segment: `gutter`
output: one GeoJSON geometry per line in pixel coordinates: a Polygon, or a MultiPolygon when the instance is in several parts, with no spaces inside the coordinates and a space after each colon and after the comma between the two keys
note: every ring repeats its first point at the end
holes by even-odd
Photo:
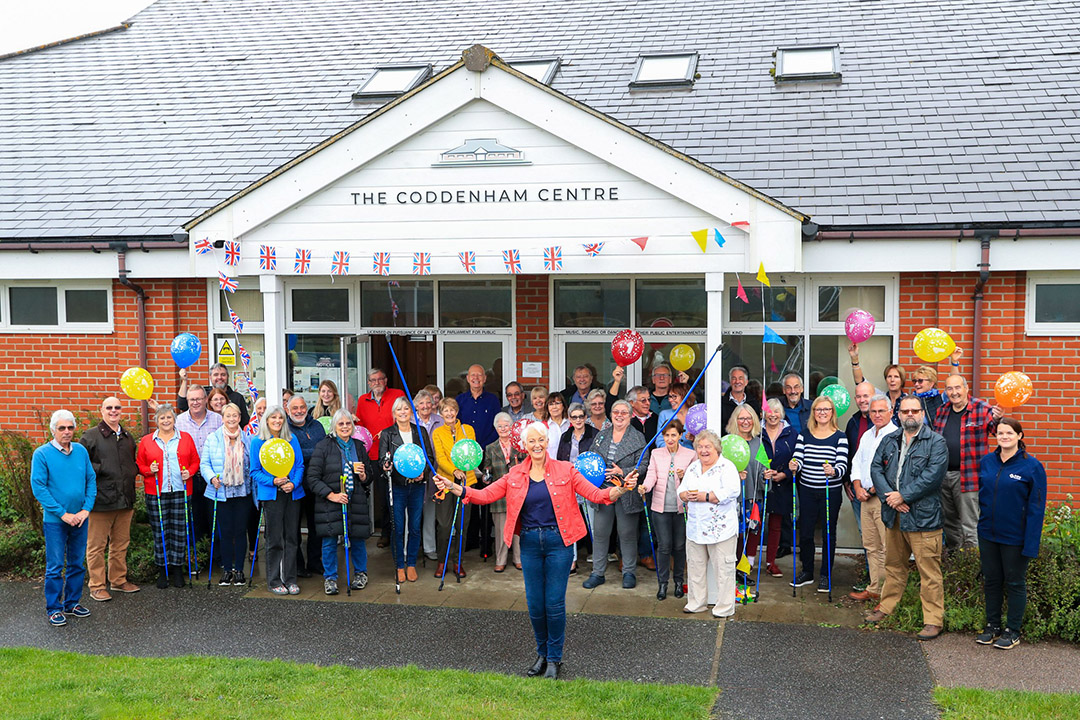
{"type": "Polygon", "coordinates": [[[9,241],[0,239],[0,251],[16,251],[36,254],[42,251],[57,250],[88,250],[96,254],[105,251],[115,251],[117,247],[122,245],[125,249],[147,252],[154,249],[186,249],[188,245],[188,233],[176,233],[171,235],[149,236],[137,236],[142,239],[134,241],[122,236],[104,237],[93,239],[72,238],[55,241],[9,241]]]}
{"type": "MultiPolygon", "coordinates": [[[[147,294],[141,286],[134,283],[128,277],[129,272],[126,263],[126,254],[128,247],[126,243],[114,243],[111,248],[117,252],[118,272],[118,279],[120,283],[135,293],[137,298],[137,330],[140,368],[148,369],[148,353],[146,311],[147,294]]],[[[140,401],[140,410],[143,434],[148,433],[149,421],[148,402],[140,401]]]]}
{"type": "Polygon", "coordinates": [[[867,225],[849,229],[822,229],[812,223],[803,224],[804,241],[845,240],[852,242],[859,240],[919,239],[956,239],[975,238],[987,235],[1000,237],[1007,236],[1016,239],[1022,237],[1080,237],[1080,220],[1056,223],[1039,222],[1023,223],[996,223],[991,226],[977,227],[973,224],[880,226],[867,225]]]}

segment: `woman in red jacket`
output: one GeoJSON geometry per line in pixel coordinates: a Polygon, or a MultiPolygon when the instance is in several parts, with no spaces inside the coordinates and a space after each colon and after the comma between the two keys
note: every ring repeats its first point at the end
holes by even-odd
{"type": "Polygon", "coordinates": [[[462,498],[465,503],[488,504],[505,497],[507,506],[505,541],[509,544],[515,534],[520,534],[521,557],[528,609],[537,645],[537,659],[527,672],[530,677],[542,674],[547,678],[558,679],[565,634],[565,598],[574,544],[587,533],[577,502],[577,494],[595,503],[610,504],[636,486],[636,477],[627,477],[624,486],[599,489],[588,481],[568,462],[551,459],[548,452],[548,428],[543,422],[529,424],[525,432],[525,443],[529,458],[510,469],[508,474],[483,489],[468,488],[436,475],[436,484],[462,498]]]}
{"type": "Polygon", "coordinates": [[[190,434],[175,429],[175,412],[172,406],[166,403],[158,406],[155,412],[156,431],[142,437],[135,456],[139,471],[143,475],[147,509],[155,545],[155,563],[160,567],[157,588],[166,589],[170,579],[174,587],[183,587],[185,580],[181,566],[185,563],[188,534],[185,530],[185,504],[192,491],[191,477],[198,472],[200,459],[190,434]]]}

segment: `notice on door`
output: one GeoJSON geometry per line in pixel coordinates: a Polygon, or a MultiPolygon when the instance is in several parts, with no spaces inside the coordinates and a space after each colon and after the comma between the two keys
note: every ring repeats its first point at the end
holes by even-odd
{"type": "Polygon", "coordinates": [[[236,366],[236,354],[231,340],[222,338],[217,341],[217,362],[227,366],[236,366]]]}

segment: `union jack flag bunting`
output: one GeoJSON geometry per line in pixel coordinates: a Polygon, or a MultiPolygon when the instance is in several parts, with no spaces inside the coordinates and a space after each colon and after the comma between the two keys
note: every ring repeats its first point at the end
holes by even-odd
{"type": "Polygon", "coordinates": [[[244,349],[242,345],[239,345],[239,355],[245,369],[246,371],[249,366],[251,361],[251,357],[249,353],[244,349]]]}
{"type": "Polygon", "coordinates": [[[311,250],[304,250],[298,249],[295,251],[294,274],[308,274],[310,267],[312,256],[311,250]]]}
{"type": "Polygon", "coordinates": [[[397,303],[392,298],[391,300],[392,316],[395,320],[399,315],[399,307],[397,303]]]}
{"type": "Polygon", "coordinates": [[[250,396],[251,396],[253,401],[257,401],[259,396],[258,391],[253,381],[249,377],[247,380],[247,384],[250,396]]]}
{"type": "Polygon", "coordinates": [[[390,252],[377,252],[373,254],[373,264],[372,269],[375,274],[386,276],[390,274],[390,252]]]}
{"type": "Polygon", "coordinates": [[[240,262],[240,246],[239,242],[229,241],[225,241],[225,263],[227,266],[234,267],[238,266],[240,262]]]}
{"type": "Polygon", "coordinates": [[[604,245],[604,241],[599,243],[584,244],[583,247],[585,251],[589,256],[594,257],[598,256],[601,252],[604,245]]]}
{"type": "Polygon", "coordinates": [[[413,259],[413,275],[430,275],[431,263],[430,253],[424,252],[415,252],[413,259]]]}
{"type": "Polygon", "coordinates": [[[246,433],[253,436],[258,434],[259,430],[259,419],[257,415],[253,415],[250,420],[248,424],[244,429],[246,433]]]}
{"type": "Polygon", "coordinates": [[[502,251],[503,260],[507,271],[510,274],[519,274],[521,271],[521,267],[519,250],[515,249],[511,250],[506,250],[502,251]]]}
{"type": "Polygon", "coordinates": [[[211,252],[213,249],[213,245],[209,238],[203,238],[195,242],[195,250],[196,254],[201,255],[211,252]]]}
{"type": "Polygon", "coordinates": [[[219,284],[222,291],[233,293],[238,289],[238,281],[227,277],[223,272],[219,271],[219,284]]]}
{"type": "Polygon", "coordinates": [[[544,253],[544,258],[545,270],[550,271],[559,271],[563,269],[562,250],[561,246],[547,247],[544,253]]]}
{"type": "Polygon", "coordinates": [[[260,270],[276,270],[276,249],[274,246],[260,245],[260,270]]]}
{"type": "Polygon", "coordinates": [[[243,331],[244,324],[241,318],[230,308],[229,311],[230,321],[236,333],[242,333],[243,331]]]}
{"type": "Polygon", "coordinates": [[[464,252],[459,252],[458,256],[464,271],[468,274],[475,274],[476,270],[476,256],[474,251],[466,251],[464,252]]]}
{"type": "Polygon", "coordinates": [[[334,251],[331,266],[331,274],[336,275],[348,275],[349,271],[350,253],[343,251],[334,251]]]}

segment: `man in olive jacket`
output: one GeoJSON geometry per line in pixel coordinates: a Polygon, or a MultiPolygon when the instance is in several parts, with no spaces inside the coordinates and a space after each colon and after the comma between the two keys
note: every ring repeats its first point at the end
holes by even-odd
{"type": "Polygon", "coordinates": [[[905,395],[900,402],[899,416],[903,432],[887,436],[878,447],[871,465],[871,476],[878,495],[882,500],[881,517],[887,529],[886,546],[885,581],[879,605],[866,619],[870,623],[880,622],[895,609],[907,585],[909,556],[913,555],[921,580],[921,601],[925,627],[917,636],[919,640],[931,640],[941,634],[944,617],[944,598],[941,565],[943,517],[941,507],[940,488],[948,466],[948,449],[944,440],[924,423],[922,402],[915,395],[905,395]]]}
{"type": "Polygon", "coordinates": [[[86,449],[97,477],[97,495],[89,518],[86,557],[90,596],[93,600],[103,602],[113,599],[106,585],[106,549],[108,549],[108,578],[111,590],[124,593],[135,593],[141,588],[128,580],[126,559],[135,500],[135,483],[138,472],[135,460],[136,446],[134,439],[120,424],[122,406],[119,398],[110,396],[104,400],[101,407],[102,421],[82,435],[80,442],[86,449]]]}

